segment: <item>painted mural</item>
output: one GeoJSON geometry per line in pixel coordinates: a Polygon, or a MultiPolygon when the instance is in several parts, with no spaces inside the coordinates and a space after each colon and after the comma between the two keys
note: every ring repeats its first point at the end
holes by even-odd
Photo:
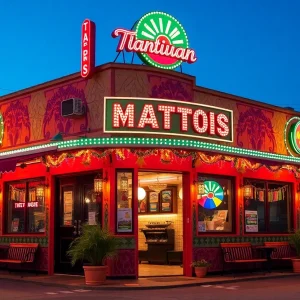
{"type": "Polygon", "coordinates": [[[29,142],[31,138],[31,126],[28,109],[28,104],[30,101],[31,97],[25,97],[23,98],[14,100],[6,104],[1,106],[1,110],[3,113],[4,126],[6,134],[4,134],[3,147],[8,146],[14,147],[20,144],[25,144],[29,142]]]}
{"type": "Polygon", "coordinates": [[[258,108],[250,106],[241,105],[237,104],[239,111],[239,116],[236,131],[236,142],[238,147],[245,148],[249,148],[255,150],[272,152],[272,153],[276,152],[276,142],[273,123],[274,123],[274,112],[265,110],[258,108]]]}
{"type": "Polygon", "coordinates": [[[66,118],[61,115],[61,102],[66,99],[73,98],[78,98],[82,100],[83,104],[87,107],[87,102],[84,90],[88,81],[81,81],[64,86],[45,91],[45,95],[47,102],[46,108],[43,121],[43,134],[45,139],[49,139],[58,133],[66,134],[67,135],[73,133],[79,133],[87,130],[88,126],[88,122],[87,115],[83,118],[78,119],[66,118]]]}

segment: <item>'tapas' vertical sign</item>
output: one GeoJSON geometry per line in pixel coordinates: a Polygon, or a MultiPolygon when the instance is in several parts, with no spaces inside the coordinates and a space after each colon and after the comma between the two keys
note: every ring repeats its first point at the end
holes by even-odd
{"type": "Polygon", "coordinates": [[[81,77],[86,78],[92,75],[95,65],[95,23],[91,21],[87,18],[82,24],[81,50],[81,77]]]}

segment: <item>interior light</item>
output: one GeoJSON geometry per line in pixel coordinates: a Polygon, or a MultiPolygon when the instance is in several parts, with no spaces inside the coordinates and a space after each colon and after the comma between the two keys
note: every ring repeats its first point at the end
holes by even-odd
{"type": "Polygon", "coordinates": [[[139,201],[143,200],[146,196],[146,190],[145,192],[144,188],[140,187],[138,187],[138,199],[139,201]]]}
{"type": "Polygon", "coordinates": [[[183,192],[182,188],[180,188],[179,193],[179,197],[182,201],[183,197],[183,192]]]}

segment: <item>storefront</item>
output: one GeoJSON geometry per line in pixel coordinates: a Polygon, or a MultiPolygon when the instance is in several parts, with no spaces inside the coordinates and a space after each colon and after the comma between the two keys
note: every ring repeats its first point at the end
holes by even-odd
{"type": "Polygon", "coordinates": [[[120,238],[120,247],[117,259],[109,263],[109,275],[113,277],[133,277],[154,275],[151,265],[163,267],[167,275],[175,274],[192,275],[191,263],[193,259],[205,258],[212,263],[211,271],[221,271],[222,259],[219,243],[224,241],[233,242],[249,241],[254,244],[286,240],[290,231],[299,226],[300,126],[300,114],[291,110],[273,106],[196,86],[194,77],[177,72],[141,65],[111,63],[97,67],[89,77],[84,78],[78,73],[3,97],[1,101],[1,120],[0,185],[0,245],[15,242],[38,242],[40,246],[38,256],[38,269],[49,273],[81,273],[81,265],[72,268],[65,253],[71,241],[80,234],[83,223],[94,224],[98,222],[120,238]]]}

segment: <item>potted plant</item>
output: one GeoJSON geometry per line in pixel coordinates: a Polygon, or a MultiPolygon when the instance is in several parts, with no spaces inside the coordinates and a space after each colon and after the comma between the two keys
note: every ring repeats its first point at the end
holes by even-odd
{"type": "Polygon", "coordinates": [[[291,234],[289,238],[292,245],[294,245],[296,252],[296,257],[291,259],[293,264],[293,271],[296,273],[300,273],[300,230],[298,230],[291,234]]]}
{"type": "Polygon", "coordinates": [[[206,276],[208,268],[209,267],[212,265],[204,259],[200,259],[202,260],[193,261],[191,265],[195,270],[196,277],[201,278],[206,276]]]}
{"type": "Polygon", "coordinates": [[[106,230],[102,229],[100,225],[92,225],[84,224],[83,227],[82,235],[76,238],[70,245],[70,247],[67,253],[71,259],[71,264],[74,266],[77,261],[81,261],[84,262],[83,269],[84,269],[85,279],[87,285],[99,285],[105,282],[106,278],[107,270],[107,266],[103,264],[107,258],[111,258],[115,256],[117,252],[118,245],[118,241],[116,237],[106,230]]]}

